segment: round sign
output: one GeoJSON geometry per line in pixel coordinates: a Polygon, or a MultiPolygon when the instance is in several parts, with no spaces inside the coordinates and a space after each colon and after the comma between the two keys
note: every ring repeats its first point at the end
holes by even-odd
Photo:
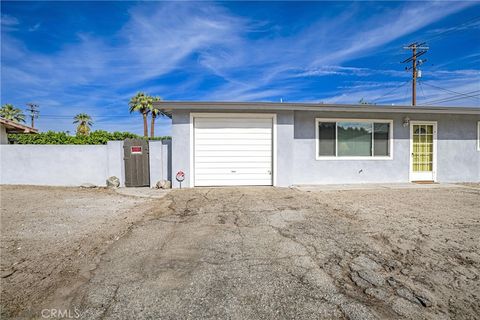
{"type": "Polygon", "coordinates": [[[176,175],[176,180],[180,182],[184,181],[185,177],[185,173],[182,171],[178,171],[176,175]]]}

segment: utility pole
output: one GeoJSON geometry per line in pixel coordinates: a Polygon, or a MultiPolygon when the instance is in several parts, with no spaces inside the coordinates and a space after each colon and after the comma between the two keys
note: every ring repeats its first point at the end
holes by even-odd
{"type": "Polygon", "coordinates": [[[39,105],[37,104],[31,103],[27,103],[27,111],[30,112],[31,122],[31,127],[34,128],[34,119],[38,118],[39,112],[38,107],[39,109],[39,105]]]}
{"type": "Polygon", "coordinates": [[[412,55],[401,63],[407,63],[411,61],[413,66],[409,67],[406,67],[405,70],[412,70],[412,106],[416,106],[416,86],[417,78],[421,77],[421,71],[416,69],[421,65],[428,60],[423,60],[417,59],[428,51],[429,47],[427,47],[425,42],[421,43],[416,42],[402,48],[404,49],[412,51],[412,55]]]}

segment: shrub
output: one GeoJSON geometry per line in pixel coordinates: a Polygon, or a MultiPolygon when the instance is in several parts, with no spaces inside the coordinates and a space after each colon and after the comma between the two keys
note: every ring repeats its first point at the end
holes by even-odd
{"type": "MultiPolygon", "coordinates": [[[[128,138],[147,139],[147,138],[129,132],[109,132],[101,130],[92,131],[88,136],[79,135],[75,136],[70,135],[65,132],[59,132],[51,131],[34,134],[8,134],[8,139],[17,144],[64,144],[87,145],[94,145],[105,144],[109,141],[124,140],[128,138]]],[[[148,138],[150,140],[163,140],[170,139],[169,135],[162,137],[156,137],[153,139],[148,138]]]]}

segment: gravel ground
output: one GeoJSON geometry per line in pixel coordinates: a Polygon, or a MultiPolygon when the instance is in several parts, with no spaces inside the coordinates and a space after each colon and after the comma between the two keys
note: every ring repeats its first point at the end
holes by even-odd
{"type": "Polygon", "coordinates": [[[1,318],[38,316],[39,309],[55,293],[65,295],[74,290],[90,277],[90,270],[95,268],[99,255],[112,243],[117,240],[136,222],[143,218],[145,209],[149,206],[150,200],[124,196],[106,189],[91,189],[21,186],[0,186],[1,228],[1,318]]]}
{"type": "MultiPolygon", "coordinates": [[[[30,261],[26,270],[20,268],[2,281],[2,307],[9,312],[17,312],[26,306],[20,302],[44,288],[39,273],[57,284],[46,291],[41,307],[75,310],[85,319],[200,319],[204,318],[259,319],[299,318],[304,319],[477,319],[480,314],[480,292],[479,279],[480,189],[477,184],[464,187],[433,189],[314,191],[274,188],[206,188],[175,190],[160,200],[129,198],[100,191],[34,188],[23,191],[2,188],[2,269],[4,265],[4,247],[35,245],[35,251],[9,250],[10,261],[30,261]],[[90,258],[73,260],[71,252],[54,259],[56,253],[63,252],[63,242],[75,243],[90,258]],[[63,232],[60,241],[49,232],[34,227],[39,221],[47,227],[58,219],[69,233],[63,232]],[[62,271],[64,265],[90,270],[72,282],[62,271]],[[81,207],[92,205],[87,217],[75,220],[64,218],[81,207]],[[85,243],[77,232],[80,225],[94,226],[85,243]],[[116,224],[115,239],[98,241],[109,234],[112,224],[116,224]],[[94,250],[84,249],[90,242],[98,245],[94,250]],[[129,223],[118,222],[124,216],[129,217],[129,223]],[[31,289],[23,290],[28,278],[31,289]],[[99,224],[93,211],[105,222],[99,224]],[[48,262],[36,257],[46,255],[48,262]],[[55,264],[54,274],[48,270],[55,264]],[[15,295],[18,299],[3,299],[15,295]],[[140,203],[144,211],[137,210],[140,203]],[[38,194],[34,201],[31,194],[38,194]]],[[[31,315],[38,315],[39,305],[32,304],[31,315]]]]}

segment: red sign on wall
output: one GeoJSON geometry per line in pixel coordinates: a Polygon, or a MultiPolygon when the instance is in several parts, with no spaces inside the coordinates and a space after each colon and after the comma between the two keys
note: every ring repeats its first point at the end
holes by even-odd
{"type": "Polygon", "coordinates": [[[132,146],[131,149],[131,153],[134,154],[142,154],[142,146],[132,146]]]}

